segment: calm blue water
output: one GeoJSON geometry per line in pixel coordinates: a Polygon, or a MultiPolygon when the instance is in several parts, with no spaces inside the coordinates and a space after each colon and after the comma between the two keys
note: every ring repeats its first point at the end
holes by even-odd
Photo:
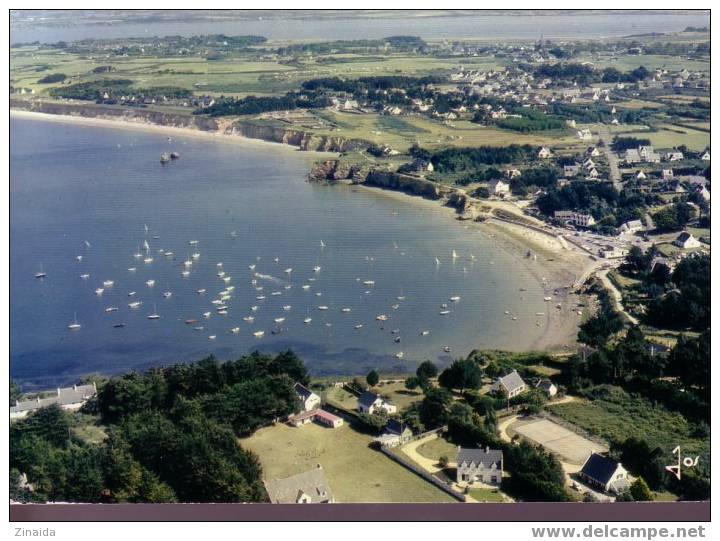
{"type": "Polygon", "coordinates": [[[386,195],[346,186],[328,187],[312,185],[303,179],[314,156],[282,148],[177,138],[170,142],[161,134],[20,119],[11,120],[11,376],[28,385],[54,385],[91,372],[112,373],[169,361],[194,360],[212,352],[225,360],[257,348],[272,351],[293,346],[316,373],[363,373],[369,368],[413,367],[418,359],[448,360],[442,346],[452,346],[452,355],[464,354],[474,347],[523,349],[544,331],[535,325],[535,311],[545,310],[542,288],[523,265],[479,232],[466,229],[433,206],[405,205],[386,195]],[[218,315],[211,301],[228,285],[235,286],[226,316],[218,315]],[[132,257],[147,239],[154,260],[150,265],[132,257]],[[159,154],[173,149],[181,152],[181,160],[161,167],[159,154]],[[182,278],[183,263],[195,250],[201,254],[187,278],[182,278]],[[219,261],[232,282],[225,284],[217,275],[219,261]],[[115,283],[99,297],[95,293],[105,279],[115,283]],[[282,334],[272,335],[278,317],[285,317],[282,334]],[[253,287],[251,264],[263,275],[253,287]],[[76,312],[81,331],[68,331],[76,312]],[[43,281],[33,278],[41,266],[48,276],[43,281]],[[144,302],[137,311],[127,308],[130,301],[144,302]],[[450,315],[439,315],[442,303],[449,304],[450,315]],[[374,319],[381,313],[392,318],[383,324],[374,319]],[[158,253],[159,249],[175,252],[172,259],[158,253]],[[160,320],[148,320],[156,305],[160,320]],[[400,343],[394,343],[393,329],[399,329],[400,343]],[[261,340],[252,336],[258,329],[266,332],[261,340]],[[449,302],[451,295],[461,295],[460,303],[449,302]],[[186,319],[198,319],[197,325],[185,325],[186,319]],[[150,278],[156,281],[154,289],[145,285],[150,278]],[[118,312],[106,313],[106,307],[118,307],[118,312]],[[254,323],[241,320],[253,313],[254,323]],[[453,264],[451,249],[460,255],[453,264]],[[512,322],[505,309],[519,318],[512,322]],[[529,290],[518,294],[520,284],[529,290]]]}
{"type": "Polygon", "coordinates": [[[80,39],[204,34],[219,33],[230,35],[259,34],[270,39],[314,40],[373,39],[396,35],[417,35],[427,39],[537,39],[542,35],[547,39],[595,38],[614,37],[652,32],[678,32],[689,26],[710,26],[709,13],[676,14],[657,12],[625,15],[620,14],[538,15],[479,15],[458,17],[425,17],[361,19],[325,19],[309,20],[275,19],[210,22],[206,21],[130,24],[103,26],[81,24],[73,27],[56,27],[34,26],[11,29],[11,43],[38,41],[52,43],[62,40],[71,41],[80,39]]]}

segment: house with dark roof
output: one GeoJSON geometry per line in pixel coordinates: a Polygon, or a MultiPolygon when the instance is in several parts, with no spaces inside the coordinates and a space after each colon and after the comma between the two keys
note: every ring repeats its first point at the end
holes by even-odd
{"type": "Polygon", "coordinates": [[[16,401],[14,406],[10,406],[10,419],[22,418],[26,416],[31,412],[35,411],[41,408],[56,404],[63,409],[72,411],[80,408],[91,398],[97,394],[97,389],[94,381],[92,384],[84,385],[74,385],[73,387],[61,388],[57,388],[56,394],[42,398],[38,397],[32,400],[16,401]]]}
{"type": "Polygon", "coordinates": [[[334,503],[334,498],[322,467],[319,463],[316,468],[287,478],[263,481],[271,503],[284,504],[334,503]]]}
{"type": "Polygon", "coordinates": [[[514,370],[505,376],[498,378],[491,388],[492,391],[501,393],[508,398],[512,398],[524,392],[527,388],[526,384],[519,375],[516,370],[514,370]]]}
{"type": "Polygon", "coordinates": [[[682,232],[673,242],[674,245],[684,249],[699,248],[701,244],[691,233],[687,232],[682,232]]]}
{"type": "Polygon", "coordinates": [[[600,489],[605,492],[619,493],[629,489],[628,473],[622,465],[622,464],[607,457],[593,452],[584,463],[578,475],[585,482],[589,485],[594,488],[600,489]]]}
{"type": "Polygon", "coordinates": [[[484,448],[466,448],[458,447],[458,453],[456,461],[457,467],[457,483],[470,484],[477,482],[494,485],[500,485],[502,481],[503,467],[503,454],[501,450],[493,450],[488,447],[484,448]]]}
{"type": "Polygon", "coordinates": [[[309,411],[319,407],[321,404],[321,399],[318,395],[299,383],[296,383],[294,387],[295,392],[299,399],[302,404],[304,411],[309,411]]]}
{"type": "Polygon", "coordinates": [[[405,444],[412,438],[413,434],[412,430],[407,425],[400,421],[395,419],[389,419],[382,434],[374,439],[374,440],[382,446],[390,447],[394,447],[405,444]]]}
{"type": "Polygon", "coordinates": [[[372,414],[383,410],[388,414],[392,414],[397,412],[397,406],[388,400],[375,393],[366,390],[358,399],[358,409],[361,413],[372,414]]]}
{"type": "Polygon", "coordinates": [[[558,390],[554,383],[547,379],[540,379],[535,386],[538,389],[546,393],[549,397],[553,397],[557,394],[558,390]]]}

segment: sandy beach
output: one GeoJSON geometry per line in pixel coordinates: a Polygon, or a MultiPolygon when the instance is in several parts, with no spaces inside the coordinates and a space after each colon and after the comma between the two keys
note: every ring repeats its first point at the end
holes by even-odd
{"type": "Polygon", "coordinates": [[[444,205],[440,202],[377,187],[358,185],[351,187],[361,192],[368,192],[384,197],[392,198],[405,205],[417,205],[427,211],[439,213],[456,222],[457,226],[472,231],[480,232],[493,239],[496,246],[511,256],[518,265],[527,269],[534,278],[542,284],[547,294],[553,296],[553,307],[546,312],[545,317],[546,324],[542,336],[531,344],[531,349],[561,351],[576,344],[576,338],[581,317],[574,311],[577,304],[583,300],[572,292],[574,287],[582,282],[596,269],[599,264],[573,245],[563,244],[556,238],[522,226],[492,219],[484,222],[457,219],[458,215],[455,209],[444,205]],[[537,255],[537,259],[525,257],[528,249],[537,255]],[[556,303],[561,303],[562,309],[553,308],[556,303]]]}
{"type": "Polygon", "coordinates": [[[138,120],[97,117],[85,117],[70,115],[61,115],[14,109],[10,109],[11,118],[38,120],[79,125],[138,131],[178,137],[190,137],[224,143],[258,147],[271,148],[284,152],[301,152],[317,158],[326,158],[337,157],[336,153],[312,151],[301,151],[296,147],[285,144],[246,137],[238,134],[233,134],[216,131],[207,131],[186,127],[165,126],[138,120]]]}

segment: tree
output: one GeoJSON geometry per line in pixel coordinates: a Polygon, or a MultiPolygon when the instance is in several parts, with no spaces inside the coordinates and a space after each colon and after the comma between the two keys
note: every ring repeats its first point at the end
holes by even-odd
{"type": "Polygon", "coordinates": [[[379,377],[378,373],[374,370],[372,370],[367,374],[366,379],[366,381],[369,386],[372,387],[376,386],[379,382],[379,377]]]}
{"type": "Polygon", "coordinates": [[[426,381],[431,379],[437,377],[438,373],[438,369],[436,365],[430,361],[426,360],[419,365],[416,371],[416,376],[422,380],[426,381]]]}
{"type": "Polygon", "coordinates": [[[419,412],[422,423],[428,428],[434,428],[442,425],[446,422],[450,404],[453,402],[451,393],[443,388],[430,388],[425,391],[425,395],[419,406],[419,412]]]}
{"type": "Polygon", "coordinates": [[[482,370],[474,360],[468,359],[454,360],[454,362],[440,374],[439,381],[440,385],[450,390],[454,389],[458,389],[462,392],[466,389],[478,389],[482,383],[482,378],[483,374],[482,370]]]}
{"type": "Polygon", "coordinates": [[[651,491],[644,479],[642,477],[638,477],[630,486],[630,492],[635,502],[636,501],[654,501],[654,496],[651,491]]]}
{"type": "Polygon", "coordinates": [[[443,455],[439,457],[438,463],[442,469],[446,468],[448,466],[449,462],[449,460],[447,456],[445,455],[443,455]]]}
{"type": "Polygon", "coordinates": [[[411,377],[406,378],[404,385],[406,389],[413,391],[414,390],[421,386],[421,381],[419,377],[415,376],[411,376],[411,377]]]}

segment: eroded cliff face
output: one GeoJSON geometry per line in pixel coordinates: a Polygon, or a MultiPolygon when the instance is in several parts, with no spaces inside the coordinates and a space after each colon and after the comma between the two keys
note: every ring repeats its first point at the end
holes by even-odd
{"type": "Polygon", "coordinates": [[[303,131],[260,124],[234,118],[212,118],[204,116],[163,112],[140,108],[101,105],[88,102],[77,103],[21,99],[10,99],[10,108],[44,113],[92,118],[101,118],[145,123],[182,128],[190,128],[205,131],[239,135],[250,138],[290,145],[306,151],[345,152],[357,149],[364,149],[371,145],[368,141],[331,136],[317,135],[303,131]]]}
{"type": "Polygon", "coordinates": [[[140,122],[182,128],[190,128],[205,131],[219,131],[220,123],[215,119],[205,117],[162,112],[141,108],[118,107],[102,105],[91,103],[77,103],[27,100],[19,99],[10,99],[10,108],[43,113],[92,118],[102,118],[107,119],[140,122]]]}
{"type": "Polygon", "coordinates": [[[357,164],[341,159],[317,161],[308,175],[308,179],[312,182],[328,183],[349,182],[398,191],[411,195],[439,201],[441,203],[456,210],[459,219],[481,221],[492,216],[492,210],[479,200],[456,188],[436,183],[421,177],[403,174],[378,168],[369,164],[357,164]]]}
{"type": "Polygon", "coordinates": [[[303,131],[260,124],[240,120],[233,123],[232,131],[247,137],[291,145],[306,151],[345,152],[357,149],[364,149],[371,145],[368,141],[331,136],[317,135],[303,131]]]}

